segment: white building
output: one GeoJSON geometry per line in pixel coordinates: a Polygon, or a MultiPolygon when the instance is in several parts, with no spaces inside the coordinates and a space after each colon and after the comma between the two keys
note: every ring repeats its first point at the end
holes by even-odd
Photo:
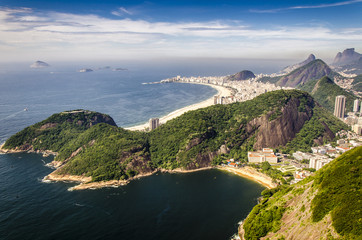
{"type": "Polygon", "coordinates": [[[359,110],[360,101],[358,99],[354,100],[353,111],[353,112],[357,113],[359,110]]]}
{"type": "Polygon", "coordinates": [[[159,122],[159,118],[151,118],[149,121],[149,127],[150,131],[155,129],[160,125],[159,122]]]}
{"type": "Polygon", "coordinates": [[[340,95],[336,97],[335,102],[334,116],[338,117],[339,118],[344,118],[345,113],[346,97],[342,95],[340,95]]]}
{"type": "Polygon", "coordinates": [[[278,161],[278,159],[276,155],[274,155],[274,153],[272,149],[267,148],[263,148],[263,150],[262,151],[254,152],[248,152],[248,161],[254,163],[263,163],[261,162],[277,163],[278,161]]]}
{"type": "Polygon", "coordinates": [[[305,159],[309,160],[310,159],[314,156],[311,154],[298,151],[294,153],[293,152],[293,156],[296,160],[301,161],[305,159]]]}
{"type": "Polygon", "coordinates": [[[313,168],[317,170],[318,170],[328,163],[332,161],[333,159],[326,157],[328,156],[323,155],[320,155],[316,156],[310,159],[309,166],[309,168],[313,168]]]}

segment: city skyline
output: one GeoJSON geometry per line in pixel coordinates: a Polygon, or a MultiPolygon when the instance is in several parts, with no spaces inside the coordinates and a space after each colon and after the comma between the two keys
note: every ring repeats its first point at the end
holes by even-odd
{"type": "Polygon", "coordinates": [[[337,52],[353,46],[358,53],[362,51],[362,33],[361,20],[362,0],[338,1],[288,1],[288,3],[273,1],[267,3],[260,1],[247,2],[243,1],[236,3],[229,1],[177,1],[169,2],[161,0],[149,2],[139,1],[64,1],[35,1],[23,0],[14,2],[6,0],[0,4],[0,50],[2,54],[0,62],[10,61],[43,59],[48,60],[102,60],[158,58],[224,58],[279,59],[302,59],[313,52],[317,57],[331,61],[337,52]]]}

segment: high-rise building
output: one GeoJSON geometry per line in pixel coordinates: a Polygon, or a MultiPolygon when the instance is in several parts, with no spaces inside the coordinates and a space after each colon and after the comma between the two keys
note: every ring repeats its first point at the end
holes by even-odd
{"type": "Polygon", "coordinates": [[[345,113],[346,97],[342,95],[340,95],[336,97],[335,103],[334,116],[338,117],[339,118],[344,118],[345,113]]]}
{"type": "Polygon", "coordinates": [[[149,121],[149,129],[152,130],[156,129],[159,125],[159,118],[151,118],[149,121]]]}
{"type": "Polygon", "coordinates": [[[357,113],[359,109],[360,102],[357,98],[356,100],[354,100],[353,112],[357,113]]]}

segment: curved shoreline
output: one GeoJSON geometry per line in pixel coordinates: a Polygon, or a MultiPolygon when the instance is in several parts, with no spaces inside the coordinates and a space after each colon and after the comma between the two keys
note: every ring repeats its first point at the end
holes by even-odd
{"type": "Polygon", "coordinates": [[[92,177],[79,176],[73,175],[59,175],[54,171],[48,175],[43,178],[42,182],[75,182],[79,184],[72,187],[67,190],[71,191],[76,190],[97,189],[107,187],[117,187],[122,186],[127,184],[131,181],[152,175],[159,172],[162,173],[179,174],[189,173],[207,170],[213,169],[217,169],[233,173],[241,177],[249,179],[258,183],[270,189],[278,186],[274,183],[273,183],[271,178],[266,175],[259,172],[249,167],[238,168],[224,167],[218,166],[216,167],[211,166],[202,168],[189,170],[183,170],[179,168],[171,170],[165,169],[157,169],[149,173],[137,175],[129,179],[125,180],[113,180],[97,182],[92,182],[92,177]]]}
{"type": "MultiPolygon", "coordinates": [[[[195,110],[213,105],[214,105],[214,96],[205,100],[201,102],[190,105],[176,110],[164,116],[159,119],[161,125],[162,124],[163,124],[170,120],[182,115],[183,114],[189,111],[195,110]]],[[[219,92],[215,95],[229,96],[233,93],[232,92],[231,90],[223,86],[216,85],[203,83],[184,83],[187,84],[197,84],[209,86],[217,90],[219,92]]],[[[133,131],[144,131],[149,125],[147,121],[146,123],[139,125],[125,128],[125,129],[133,131]]]]}
{"type": "Polygon", "coordinates": [[[248,166],[240,168],[228,167],[221,167],[221,166],[217,169],[230,172],[242,177],[249,179],[258,183],[268,188],[269,189],[277,187],[277,183],[273,183],[273,179],[266,175],[262,173],[261,173],[254,169],[248,166]]]}

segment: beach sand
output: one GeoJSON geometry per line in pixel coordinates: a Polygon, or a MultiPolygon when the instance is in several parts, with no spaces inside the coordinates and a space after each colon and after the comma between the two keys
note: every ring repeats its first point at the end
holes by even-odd
{"type": "Polygon", "coordinates": [[[256,169],[247,166],[247,167],[238,168],[230,167],[219,167],[220,170],[231,172],[245,178],[252,180],[261,184],[269,189],[277,187],[277,184],[273,182],[273,179],[266,175],[257,171],[256,169]]]}
{"type": "MultiPolygon", "coordinates": [[[[160,124],[163,124],[172,119],[182,115],[183,114],[189,111],[207,107],[213,105],[214,105],[214,96],[212,97],[199,103],[198,103],[176,110],[165,116],[160,118],[160,124]]],[[[212,87],[218,91],[217,95],[226,96],[230,96],[231,94],[231,90],[225,87],[211,84],[193,83],[190,84],[199,84],[206,85],[212,87]]],[[[149,127],[148,121],[147,123],[141,125],[125,128],[125,129],[133,131],[143,131],[147,128],[149,127]]],[[[188,84],[190,83],[185,83],[188,84]]]]}

